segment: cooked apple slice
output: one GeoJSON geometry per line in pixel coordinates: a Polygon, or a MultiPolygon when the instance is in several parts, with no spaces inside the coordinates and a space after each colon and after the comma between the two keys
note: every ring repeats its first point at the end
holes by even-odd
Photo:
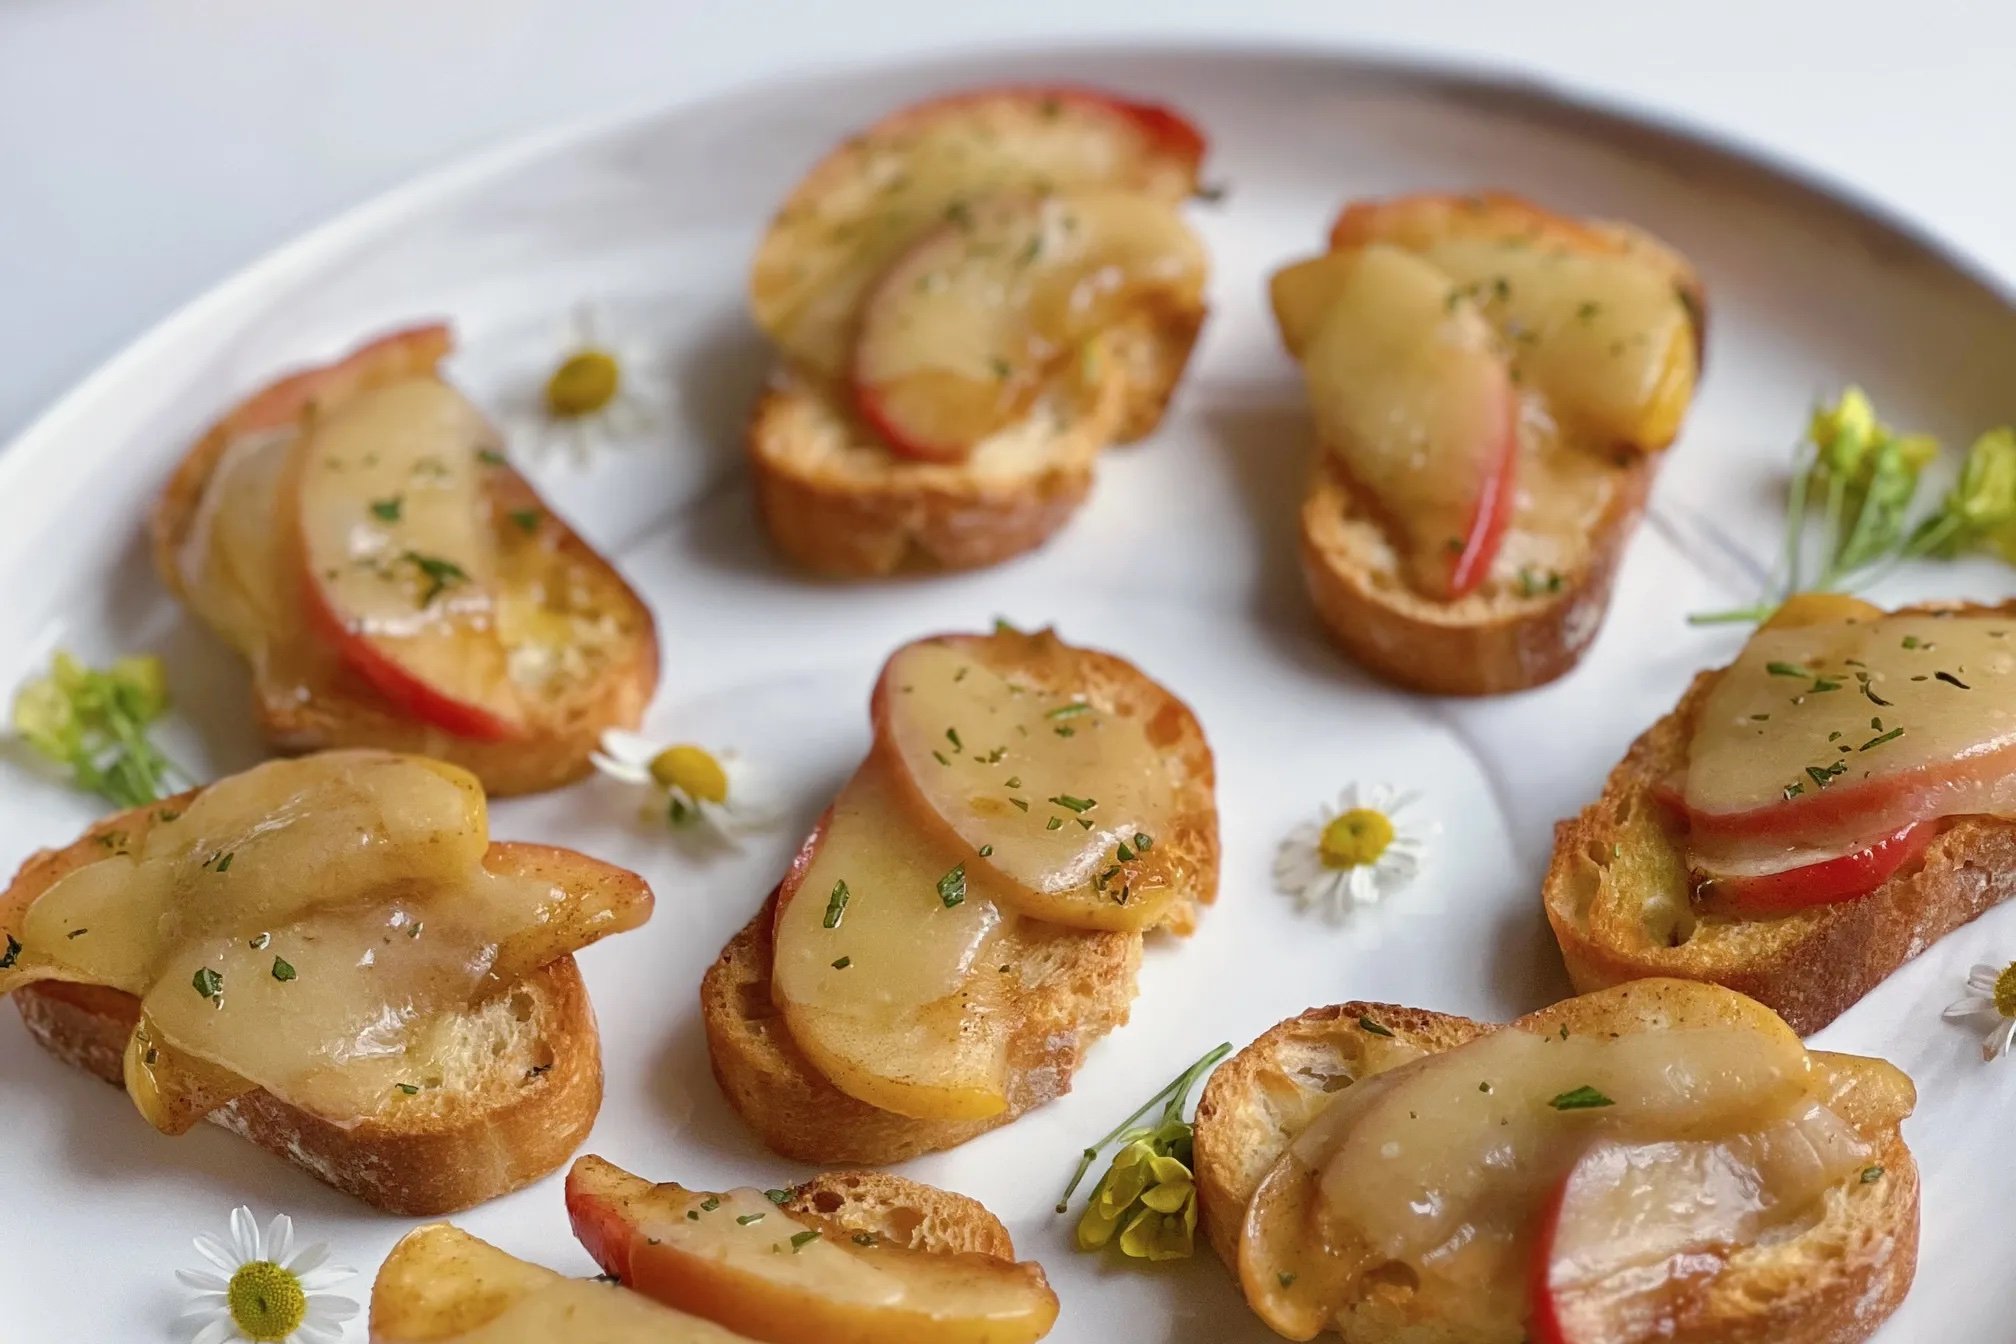
{"type": "Polygon", "coordinates": [[[1201,308],[1206,261],[1201,245],[1171,204],[1137,192],[1088,190],[1059,195],[989,197],[967,206],[917,239],[868,294],[852,368],[855,401],[863,416],[899,455],[930,460],[961,460],[978,443],[1023,416],[1054,368],[1077,357],[1088,341],[1129,314],[1160,308],[1178,312],[1201,308]]]}
{"type": "Polygon", "coordinates": [[[1822,905],[1854,900],[1869,894],[1922,855],[1939,833],[1936,822],[1917,822],[1873,843],[1835,856],[1813,859],[1790,858],[1782,849],[1748,865],[1740,864],[1720,869],[1697,869],[1696,907],[1703,911],[1746,917],[1773,917],[1822,905]]]}
{"type": "Polygon", "coordinates": [[[370,1337],[374,1344],[549,1344],[562,1340],[584,1344],[729,1344],[748,1339],[710,1322],[675,1311],[638,1294],[590,1280],[571,1278],[516,1258],[446,1223],[435,1223],[414,1230],[397,1243],[375,1277],[370,1304],[370,1337]]]}
{"type": "Polygon", "coordinates": [[[1137,930],[1157,924],[1177,890],[1155,841],[1173,810],[1168,771],[1143,721],[1034,684],[1028,666],[996,667],[998,648],[989,638],[944,637],[915,642],[897,651],[885,666],[871,702],[878,737],[889,745],[914,801],[913,816],[932,833],[945,834],[971,870],[997,875],[993,898],[1031,917],[1079,928],[1137,930]]]}
{"type": "Polygon", "coordinates": [[[1760,630],[1710,690],[1697,718],[1682,792],[1693,859],[1710,870],[1748,865],[1751,872],[1803,865],[1804,850],[1843,852],[1865,848],[1916,823],[1959,814],[2016,815],[2016,621],[1997,616],[1898,615],[1872,619],[1855,612],[1830,620],[1800,615],[1760,630]]]}
{"type": "Polygon", "coordinates": [[[844,377],[863,298],[882,273],[920,234],[990,195],[1064,193],[1097,186],[1137,192],[1170,204],[1194,192],[1205,142],[1194,126],[1167,108],[1132,102],[1090,89],[1018,87],[981,90],[928,101],[897,112],[846,143],[814,168],[778,211],[759,249],[751,278],[751,299],[757,321],[790,359],[832,379],[844,377]]]}
{"type": "Polygon", "coordinates": [[[1760,1132],[1725,1140],[1637,1142],[1600,1138],[1581,1155],[1544,1206],[1531,1258],[1532,1331],[1539,1344],[1597,1344],[1666,1338],[1682,1315],[1687,1295],[1720,1270],[1727,1254],[1756,1242],[1775,1220],[1798,1212],[1867,1161],[1870,1148],[1828,1110],[1815,1104],[1760,1132]]]}
{"type": "Polygon", "coordinates": [[[807,842],[778,891],[771,989],[792,1037],[818,1070],[844,1092],[872,1105],[916,1118],[968,1119],[996,1115],[1006,1107],[1008,1016],[994,948],[1004,921],[995,898],[1003,884],[983,865],[961,861],[957,847],[914,826],[890,763],[871,755],[807,842]]]}
{"type": "Polygon", "coordinates": [[[1420,590],[1442,599],[1460,598],[1487,576],[1511,514],[1518,435],[1518,401],[1504,353],[1476,305],[1430,264],[1395,247],[1365,247],[1341,279],[1305,352],[1305,368],[1313,414],[1321,441],[1383,509],[1402,538],[1407,572],[1420,590]]]}
{"type": "Polygon", "coordinates": [[[305,586],[310,615],[349,665],[398,708],[459,736],[507,738],[522,730],[522,710],[495,627],[496,551],[478,454],[492,443],[492,433],[471,403],[435,378],[416,378],[363,392],[307,427],[297,451],[295,489],[305,586]]]}
{"type": "Polygon", "coordinates": [[[1049,1332],[1059,1306],[1039,1266],[976,1253],[934,1254],[884,1244],[871,1233],[853,1234],[817,1216],[787,1212],[754,1188],[712,1193],[645,1181],[591,1155],[577,1160],[567,1178],[566,1202],[575,1233],[602,1269],[636,1292],[771,1344],[1027,1344],[1049,1332]]]}

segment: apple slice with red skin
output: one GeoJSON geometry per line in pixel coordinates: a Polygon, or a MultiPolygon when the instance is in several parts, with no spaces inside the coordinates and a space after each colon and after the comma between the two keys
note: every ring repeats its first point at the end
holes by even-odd
{"type": "Polygon", "coordinates": [[[1703,872],[1696,899],[1704,912],[1761,917],[1789,914],[1823,905],[1843,903],[1870,895],[1907,865],[1919,859],[1942,830],[1937,822],[1916,822],[1867,847],[1812,864],[1771,872],[1745,873],[1703,872]]]}
{"type": "Polygon", "coordinates": [[[938,1254],[885,1244],[873,1234],[857,1234],[816,1215],[786,1211],[752,1189],[715,1194],[646,1181],[593,1156],[583,1156],[568,1173],[565,1198],[573,1229],[592,1258],[630,1290],[769,1344],[1029,1344],[1049,1332],[1059,1306],[1039,1266],[977,1253],[938,1254]]]}
{"type": "Polygon", "coordinates": [[[1313,415],[1323,444],[1387,514],[1405,545],[1401,548],[1409,578],[1424,594],[1453,601],[1474,590],[1488,575],[1513,512],[1519,402],[1499,340],[1475,305],[1431,265],[1394,246],[1372,245],[1352,255],[1345,274],[1330,278],[1330,301],[1303,354],[1313,415]]]}
{"type": "Polygon", "coordinates": [[[295,449],[292,489],[307,619],[345,662],[400,712],[459,736],[494,741],[523,732],[522,708],[511,682],[505,650],[497,636],[493,596],[496,541],[479,453],[492,439],[476,408],[437,378],[420,377],[369,388],[307,424],[295,449]]]}
{"type": "Polygon", "coordinates": [[[1137,192],[1172,205],[1194,192],[1206,141],[1194,125],[1166,107],[1132,101],[1103,91],[1081,87],[1003,86],[964,91],[902,108],[847,141],[815,166],[782,204],[760,245],[751,274],[750,297],[756,320],[789,360],[835,380],[845,376],[863,299],[886,269],[919,235],[986,197],[1106,188],[1137,192]]]}
{"type": "Polygon", "coordinates": [[[1206,265],[1202,246],[1172,206],[1140,192],[1089,190],[1058,195],[992,196],[965,206],[922,236],[893,263],[868,296],[852,364],[853,393],[860,414],[898,456],[931,461],[962,461],[978,443],[1023,417],[1056,369],[1073,361],[1098,334],[1135,313],[1159,310],[1184,314],[1200,311],[1206,265]]]}

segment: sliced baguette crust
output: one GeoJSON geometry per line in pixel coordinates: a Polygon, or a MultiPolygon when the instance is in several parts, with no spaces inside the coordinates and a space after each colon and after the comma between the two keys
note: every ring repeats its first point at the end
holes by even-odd
{"type": "MultiPolygon", "coordinates": [[[[211,1113],[209,1120],[300,1166],[318,1179],[389,1213],[421,1217],[464,1209],[529,1184],[563,1165],[585,1138],[601,1105],[602,1079],[599,1032],[574,958],[565,956],[471,1008],[455,1055],[442,1060],[443,1084],[397,1100],[384,1113],[345,1126],[307,1112],[258,1089],[211,1113]]],[[[32,1038],[58,1058],[117,1086],[123,1086],[123,1056],[140,1011],[135,996],[104,987],[43,980],[18,989],[11,995],[32,1038]]],[[[191,798],[194,792],[104,819],[71,845],[30,856],[0,901],[0,928],[17,927],[20,914],[59,877],[107,853],[98,836],[143,831],[155,809],[191,798]]],[[[484,863],[493,872],[534,876],[570,884],[641,884],[635,875],[566,850],[516,843],[493,843],[484,863]]]]}
{"type": "Polygon", "coordinates": [[[984,568],[1041,546],[1066,523],[1090,491],[1096,454],[1110,442],[1136,440],[1154,429],[1183,371],[1204,316],[1201,309],[1107,332],[1099,349],[1108,370],[1089,390],[1059,389],[1028,421],[989,440],[964,463],[910,461],[894,455],[845,407],[839,392],[791,371],[779,371],[757,403],[745,438],[759,516],[776,545],[794,562],[815,573],[842,578],[878,577],[908,571],[984,568]]]}
{"type": "MultiPolygon", "coordinates": [[[[371,747],[431,756],[469,769],[493,797],[547,791],[586,776],[592,768],[589,758],[605,728],[637,726],[655,690],[660,659],[651,610],[608,562],[543,501],[526,479],[507,464],[492,468],[490,496],[497,514],[536,509],[540,536],[574,587],[613,618],[621,634],[594,676],[577,680],[558,695],[528,704],[528,732],[504,741],[488,741],[456,736],[396,711],[376,690],[333,657],[317,660],[318,674],[305,698],[254,668],[253,712],[262,734],[279,752],[300,753],[331,747],[371,747]]],[[[150,510],[149,537],[155,568],[166,588],[189,603],[181,559],[211,477],[235,440],[295,424],[317,406],[329,406],[377,386],[432,375],[453,344],[446,328],[437,325],[396,332],[367,344],[337,364],[296,373],[256,393],[213,425],[176,466],[150,510]]]]}
{"type": "MultiPolygon", "coordinates": [[[[1698,675],[1676,709],[1642,735],[1610,775],[1600,798],[1575,818],[1557,824],[1554,853],[1542,887],[1546,913],[1577,991],[1586,991],[1642,977],[1672,976],[1723,984],[1767,1004],[1803,1036],[1820,1030],[1931,943],[2016,895],[2016,820],[1981,817],[1954,818],[1923,855],[1867,896],[1773,919],[1748,919],[1694,911],[1682,831],[1652,789],[1685,763],[1697,714],[1720,674],[1713,670],[1698,675]]],[[[2016,602],[1995,608],[1953,604],[1915,609],[2016,615],[2016,602]]]]}
{"type": "MultiPolygon", "coordinates": [[[[1584,453],[1589,482],[1605,490],[1605,505],[1584,538],[1557,538],[1566,562],[1544,566],[1561,579],[1557,591],[1528,594],[1499,574],[1455,603],[1432,600],[1409,588],[1377,510],[1327,451],[1319,454],[1300,514],[1300,560],[1313,603],[1326,630],[1350,656],[1384,679],[1426,693],[1450,695],[1492,695],[1536,687],[1563,676],[1578,663],[1606,616],[1617,567],[1642,515],[1665,443],[1616,453],[1614,458],[1584,453]]],[[[1575,249],[1636,253],[1669,273],[1693,320],[1697,369],[1705,353],[1706,293],[1690,263],[1662,241],[1626,223],[1566,219],[1509,193],[1490,191],[1475,194],[1407,197],[1403,211],[1387,203],[1354,204],[1339,217],[1330,240],[1333,249],[1380,241],[1413,248],[1447,236],[1515,237],[1575,249]]],[[[1516,544],[1519,521],[1515,514],[1506,549],[1516,544]]]]}
{"type": "Polygon", "coordinates": [[[1645,507],[1657,465],[1656,457],[1637,454],[1616,463],[1590,458],[1588,470],[1608,477],[1606,506],[1571,569],[1562,572],[1559,592],[1527,595],[1495,578],[1458,602],[1437,602],[1409,588],[1377,515],[1327,451],[1314,466],[1300,514],[1300,556],[1306,584],[1323,627],[1351,657],[1387,681],[1432,694],[1474,696],[1499,694],[1542,685],[1571,671],[1597,633],[1607,611],[1616,570],[1645,507]]]}
{"type": "MultiPolygon", "coordinates": [[[[920,1120],[879,1109],[850,1097],[817,1072],[794,1042],[771,994],[775,891],[755,918],[732,939],[703,979],[700,1001],[713,1069],[727,1099],[769,1148],[795,1161],[885,1164],[956,1146],[1065,1093],[1090,1044],[1127,1021],[1144,940],[1142,934],[1071,929],[1024,918],[1013,920],[1002,955],[1016,977],[1008,1107],[998,1116],[966,1121],[920,1120]]],[[[1181,804],[1155,846],[1168,860],[1177,895],[1167,906],[1160,928],[1187,936],[1217,894],[1220,846],[1215,797],[1215,763],[1200,724],[1185,703],[1122,658],[1092,650],[1072,649],[1071,683],[1090,703],[1141,719],[1160,748],[1181,804]]],[[[1050,661],[1033,655],[1056,640],[1046,632],[992,636],[1027,640],[1032,650],[1026,680],[1045,687],[1050,661]]]]}
{"type": "MultiPolygon", "coordinates": [[[[1811,1225],[1792,1238],[1739,1251],[1664,1339],[1672,1344],[1859,1344],[1902,1303],[1916,1271],[1921,1180],[1899,1129],[1850,1094],[1836,1101],[1837,1113],[1874,1145],[1882,1175],[1874,1181],[1851,1179],[1827,1194],[1811,1225]]],[[[1335,1090],[1367,1075],[1365,1064],[1391,1038],[1437,1053],[1500,1028],[1468,1019],[1387,1004],[1353,1002],[1310,1010],[1271,1029],[1215,1071],[1199,1103],[1194,1153],[1202,1222],[1212,1247],[1236,1276],[1239,1233],[1246,1209],[1262,1178],[1335,1090]],[[1359,1024],[1367,1018],[1394,1034],[1383,1039],[1359,1024]]],[[[1545,1031],[1593,1020],[1612,1031],[1619,1012],[1641,1015],[1647,1027],[1712,1024],[1690,986],[1652,979],[1530,1013],[1516,1023],[1545,1031]]],[[[1416,1308],[1412,1293],[1388,1281],[1355,1306],[1339,1333],[1351,1344],[1479,1344],[1416,1308]]]]}
{"type": "Polygon", "coordinates": [[[867,1171],[824,1172],[792,1188],[782,1206],[788,1211],[820,1215],[852,1233],[871,1233],[888,1245],[935,1254],[979,1253],[1011,1261],[1015,1256],[1012,1238],[1003,1224],[975,1199],[887,1173],[867,1171]]]}

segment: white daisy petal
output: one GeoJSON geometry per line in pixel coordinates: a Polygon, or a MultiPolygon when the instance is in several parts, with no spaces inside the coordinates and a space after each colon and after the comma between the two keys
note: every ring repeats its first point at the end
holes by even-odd
{"type": "Polygon", "coordinates": [[[1985,996],[1992,995],[1996,982],[1999,977],[1999,968],[1978,964],[1971,968],[1966,980],[1967,987],[1985,996]]]}
{"type": "Polygon", "coordinates": [[[221,1293],[228,1288],[229,1280],[227,1276],[207,1271],[183,1269],[176,1271],[177,1280],[190,1287],[201,1291],[221,1293]]]}
{"type": "Polygon", "coordinates": [[[235,1258],[228,1247],[212,1235],[204,1234],[193,1239],[193,1245],[198,1254],[227,1275],[234,1272],[242,1260],[235,1258]]]}
{"type": "Polygon", "coordinates": [[[230,1216],[233,1252],[240,1263],[264,1259],[263,1244],[260,1230],[248,1206],[239,1205],[233,1209],[230,1216]]]}
{"type": "Polygon", "coordinates": [[[1942,1018],[1951,1021],[1963,1020],[1986,1013],[1994,1013],[1993,1003],[1972,995],[1955,1001],[1942,1011],[1942,1018]]]}
{"type": "Polygon", "coordinates": [[[222,1319],[211,1322],[193,1337],[190,1344],[223,1344],[238,1337],[236,1326],[227,1313],[222,1319]]]}
{"type": "Polygon", "coordinates": [[[292,1249],[292,1219],[284,1214],[276,1214],[265,1229],[262,1253],[262,1258],[284,1266],[292,1249]]]}
{"type": "Polygon", "coordinates": [[[1991,1060],[2000,1058],[2010,1051],[2012,1039],[2016,1039],[2016,1019],[2005,1018],[1990,1032],[1984,1044],[1984,1058],[1991,1060]]]}

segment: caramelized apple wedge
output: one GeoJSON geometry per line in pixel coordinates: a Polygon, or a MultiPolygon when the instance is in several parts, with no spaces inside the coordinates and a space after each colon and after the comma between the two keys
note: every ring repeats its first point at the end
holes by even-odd
{"type": "Polygon", "coordinates": [[[959,461],[977,444],[1022,417],[1056,366],[1079,358],[1098,334],[1132,315],[1159,310],[1185,312],[1201,307],[1206,262],[1201,245],[1171,204],[1139,192],[1090,190],[1058,195],[992,196],[965,207],[924,235],[892,264],[867,297],[851,370],[857,408],[894,451],[906,457],[959,461]]]}
{"type": "Polygon", "coordinates": [[[1176,888],[1153,838],[1168,825],[1175,804],[1169,779],[1144,719],[1092,703],[1065,672],[1051,677],[1027,661],[1025,641],[1006,646],[997,639],[943,637],[911,643],[892,656],[877,683],[871,707],[879,740],[886,743],[921,825],[951,840],[971,871],[991,873],[993,898],[1029,917],[1078,928],[1140,930],[1159,923],[1176,888]]]}
{"type": "Polygon", "coordinates": [[[417,378],[362,393],[307,428],[294,461],[301,558],[311,616],[346,660],[394,705],[462,736],[497,739],[523,730],[523,717],[495,621],[496,555],[479,456],[495,439],[476,408],[452,388],[434,378],[417,378]]]}
{"type": "Polygon", "coordinates": [[[751,301],[758,323],[792,361],[835,381],[845,376],[863,300],[884,271],[920,236],[986,196],[1062,193],[1102,187],[1134,192],[1171,204],[1193,192],[1205,143],[1195,128],[1172,111],[1087,89],[1008,86],[932,100],[899,111],[854,137],[812,169],[776,214],[758,250],[751,281],[751,301]]]}
{"type": "Polygon", "coordinates": [[[1009,1014],[1002,1010],[1003,976],[996,970],[1004,916],[995,899],[1003,885],[983,866],[962,864],[956,846],[921,835],[910,822],[896,773],[885,760],[871,755],[808,840],[778,892],[771,992],[797,1045],[835,1086],[870,1105],[918,1118],[963,1119],[995,1115],[1007,1107],[1009,1014]]]}
{"type": "Polygon", "coordinates": [[[628,1344],[746,1344],[749,1338],[656,1303],[641,1295],[591,1280],[571,1278],[514,1257],[451,1225],[436,1222],[411,1231],[396,1244],[375,1277],[370,1302],[370,1339],[375,1344],[628,1344]]]}
{"type": "Polygon", "coordinates": [[[565,1198],[575,1233],[598,1264],[630,1289],[768,1344],[1027,1344],[1048,1333],[1059,1308],[1039,1266],[977,1253],[937,1254],[885,1244],[872,1234],[852,1234],[818,1216],[784,1210],[755,1188],[712,1193],[645,1181],[597,1158],[584,1156],[569,1173],[565,1198]]]}
{"type": "Polygon", "coordinates": [[[1409,579],[1424,591],[1449,600],[1471,591],[1490,570],[1512,510],[1519,404],[1500,342],[1472,300],[1452,291],[1447,278],[1431,264],[1397,248],[1375,244],[1354,255],[1341,274],[1319,277],[1335,287],[1303,352],[1311,409],[1321,441],[1381,506],[1403,538],[1409,579]]]}

